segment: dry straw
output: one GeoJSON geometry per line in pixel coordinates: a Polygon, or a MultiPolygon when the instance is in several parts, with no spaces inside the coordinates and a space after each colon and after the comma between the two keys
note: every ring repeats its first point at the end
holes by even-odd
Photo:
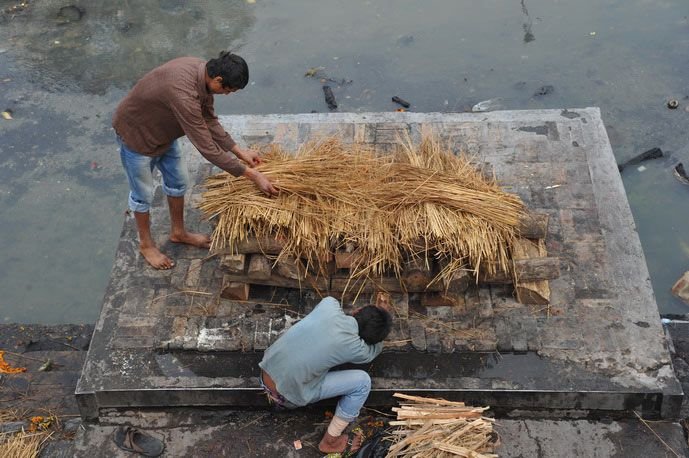
{"type": "Polygon", "coordinates": [[[430,255],[442,260],[444,267],[435,279],[448,279],[459,269],[490,274],[510,271],[509,249],[524,208],[519,198],[501,190],[493,179],[483,176],[466,156],[455,154],[435,136],[425,136],[418,145],[408,137],[401,140],[397,153],[381,155],[361,144],[344,144],[335,137],[305,144],[293,155],[274,145],[263,151],[264,162],[259,169],[280,188],[278,198],[267,198],[248,180],[223,173],[208,178],[200,209],[216,224],[212,237],[212,250],[236,252],[237,244],[250,236],[279,238],[285,245],[278,259],[301,258],[311,271],[322,272],[333,251],[348,246],[359,247],[351,274],[352,279],[400,274],[406,260],[415,257],[424,258],[430,255]]]}

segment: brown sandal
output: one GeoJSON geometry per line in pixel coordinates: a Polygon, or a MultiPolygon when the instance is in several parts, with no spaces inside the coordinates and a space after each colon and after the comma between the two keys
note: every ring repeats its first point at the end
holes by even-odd
{"type": "Polygon", "coordinates": [[[129,426],[121,426],[115,432],[113,438],[114,443],[121,449],[130,452],[138,453],[144,456],[151,457],[156,457],[162,454],[165,446],[161,440],[144,433],[137,429],[129,426]]]}

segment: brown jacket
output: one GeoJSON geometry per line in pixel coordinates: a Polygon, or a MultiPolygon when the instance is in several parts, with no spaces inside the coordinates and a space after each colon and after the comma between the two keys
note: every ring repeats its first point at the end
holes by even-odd
{"type": "Polygon", "coordinates": [[[231,136],[222,128],[214,111],[213,96],[207,89],[205,81],[205,62],[201,59],[190,57],[181,57],[168,62],[154,69],[142,77],[117,107],[113,117],[113,128],[129,148],[141,154],[154,157],[162,155],[174,140],[185,135],[208,161],[235,176],[239,176],[244,173],[245,165],[241,162],[229,151],[235,144],[231,136]]]}

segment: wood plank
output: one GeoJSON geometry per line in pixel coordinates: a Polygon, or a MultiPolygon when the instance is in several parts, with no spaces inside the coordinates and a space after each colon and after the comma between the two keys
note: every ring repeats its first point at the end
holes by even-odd
{"type": "Polygon", "coordinates": [[[539,239],[545,239],[547,235],[547,230],[549,218],[548,214],[536,212],[528,212],[521,220],[517,230],[520,236],[524,238],[539,239]]]}
{"type": "Polygon", "coordinates": [[[240,282],[246,282],[254,284],[290,288],[300,289],[304,288],[309,289],[314,289],[322,293],[326,293],[328,290],[328,279],[324,277],[315,277],[308,275],[302,281],[286,278],[273,273],[269,278],[263,279],[250,279],[245,275],[237,275],[227,274],[225,277],[233,281],[240,282]]]}
{"type": "Polygon", "coordinates": [[[262,280],[267,279],[271,277],[272,267],[271,261],[263,254],[252,254],[250,257],[249,263],[247,271],[247,275],[250,280],[262,280]]]}
{"type": "MultiPolygon", "coordinates": [[[[518,259],[513,259],[513,265],[516,277],[522,281],[528,281],[551,280],[560,277],[560,259],[557,257],[550,257],[545,256],[541,257],[518,259]]],[[[508,284],[513,283],[513,276],[500,272],[489,277],[484,275],[480,275],[479,283],[496,284],[508,284]]]]}
{"type": "Polygon", "coordinates": [[[445,288],[438,282],[428,287],[406,288],[399,279],[392,277],[380,277],[373,279],[358,279],[350,281],[348,276],[341,276],[335,275],[331,277],[330,290],[336,292],[341,292],[346,290],[352,292],[360,291],[364,293],[373,293],[378,291],[393,292],[418,292],[441,291],[445,288]]]}
{"type": "Polygon", "coordinates": [[[239,300],[244,301],[248,300],[249,295],[250,287],[248,283],[241,282],[237,282],[232,280],[229,275],[225,275],[223,279],[223,284],[220,295],[221,298],[232,300],[239,300]]]}
{"type": "Polygon", "coordinates": [[[246,261],[246,254],[226,254],[221,256],[219,268],[224,272],[229,273],[243,273],[245,269],[246,261]]]}
{"type": "MultiPolygon", "coordinates": [[[[523,277],[517,277],[517,281],[515,284],[515,288],[517,299],[520,303],[536,305],[546,305],[549,303],[550,291],[548,280],[524,281],[523,277]]],[[[547,255],[545,244],[543,239],[534,242],[524,239],[517,239],[512,248],[512,255],[514,260],[543,257],[547,255]]]]}

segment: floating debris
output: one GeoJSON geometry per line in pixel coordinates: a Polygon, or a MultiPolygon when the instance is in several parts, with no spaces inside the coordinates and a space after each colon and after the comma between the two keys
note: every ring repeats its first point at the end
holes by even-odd
{"type": "Polygon", "coordinates": [[[13,113],[11,109],[7,109],[1,113],[2,117],[6,120],[11,120],[13,119],[12,114],[13,113]]]}
{"type": "Polygon", "coordinates": [[[551,94],[554,90],[554,86],[550,85],[545,85],[541,87],[534,93],[534,97],[539,97],[551,94]]]}
{"type": "Polygon", "coordinates": [[[317,67],[312,67],[307,70],[304,75],[306,77],[316,77],[317,75],[325,70],[325,67],[319,66],[317,67]]]}
{"type": "Polygon", "coordinates": [[[332,110],[337,109],[338,105],[336,101],[335,97],[330,86],[324,84],[323,89],[326,103],[328,107],[328,108],[332,110]]]}
{"type": "Polygon", "coordinates": [[[69,5],[60,8],[56,18],[59,25],[63,25],[68,24],[74,22],[79,22],[82,18],[85,13],[83,9],[74,5],[69,5]]]}
{"type": "Polygon", "coordinates": [[[674,167],[673,172],[674,176],[682,183],[688,185],[689,185],[689,177],[686,172],[684,168],[682,163],[680,162],[674,167]]]}
{"type": "Polygon", "coordinates": [[[667,107],[671,109],[674,109],[678,108],[679,104],[678,100],[672,99],[667,102],[667,107]]]}
{"type": "Polygon", "coordinates": [[[397,96],[393,96],[392,99],[392,101],[404,107],[404,108],[408,108],[412,105],[409,102],[397,96]]]}

